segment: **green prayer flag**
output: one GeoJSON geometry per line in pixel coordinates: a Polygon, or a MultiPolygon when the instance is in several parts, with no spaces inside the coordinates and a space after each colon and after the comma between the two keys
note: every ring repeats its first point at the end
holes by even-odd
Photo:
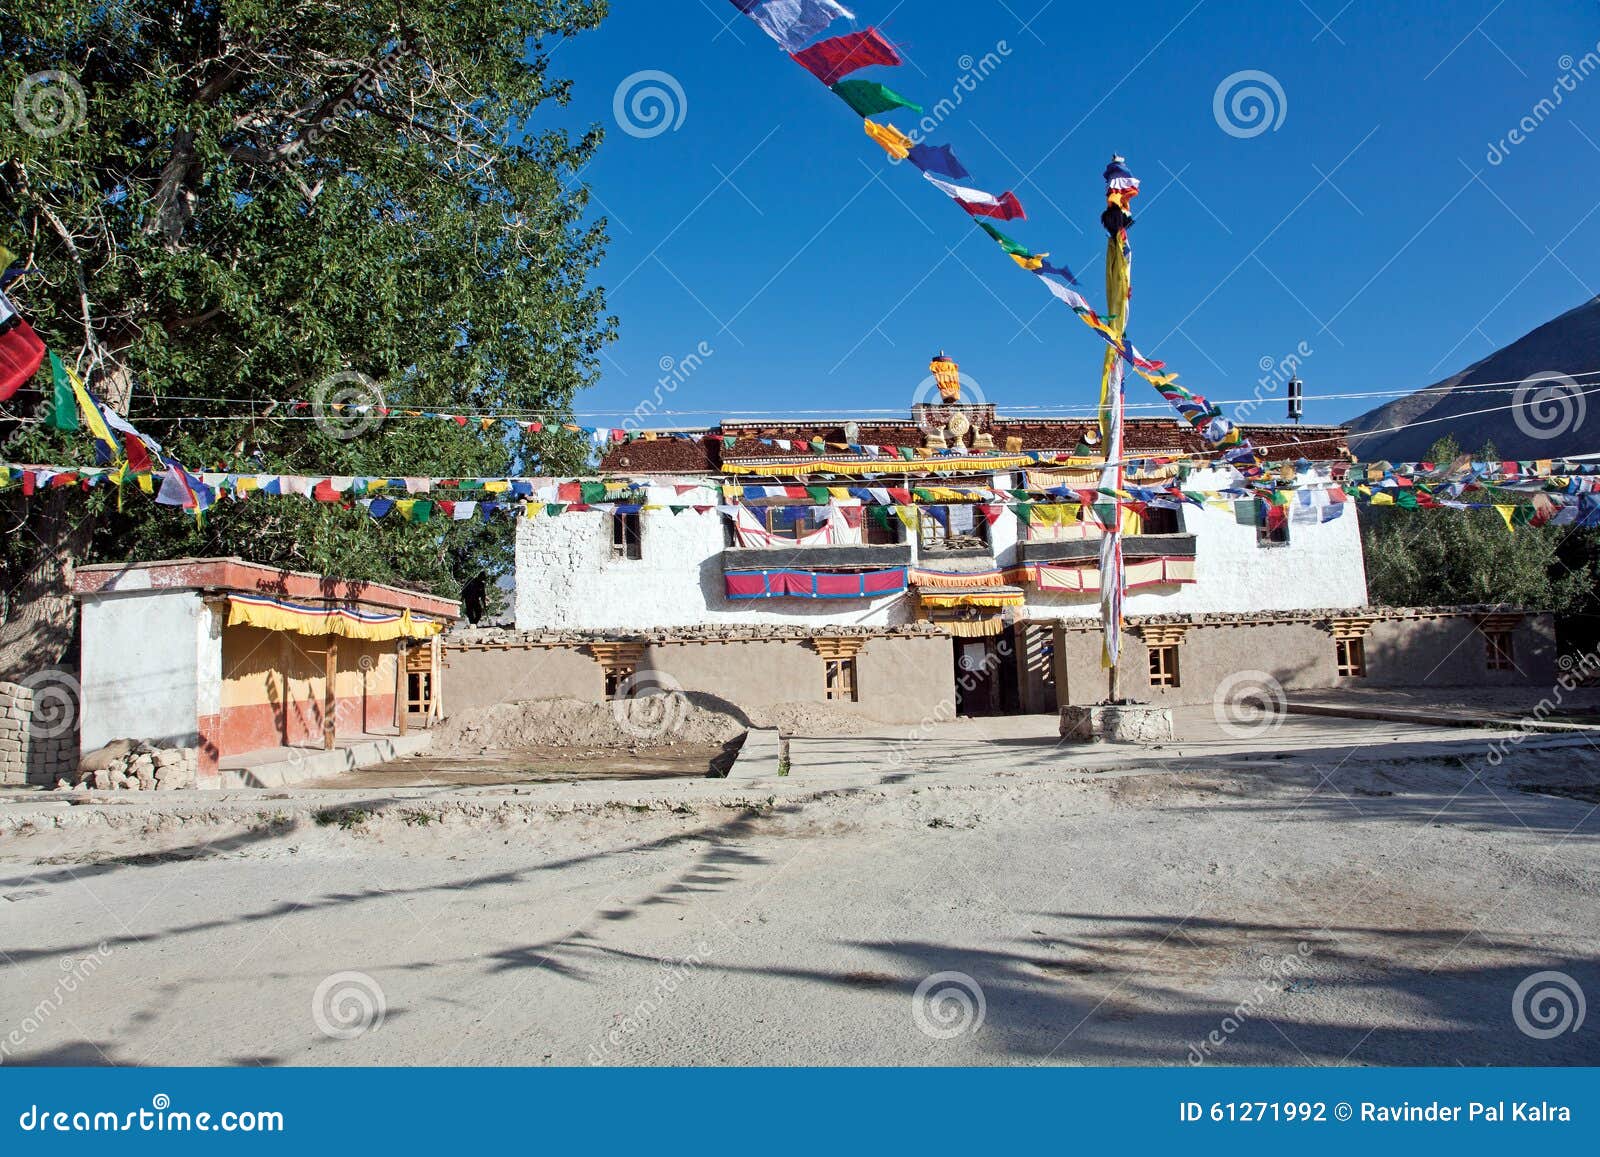
{"type": "Polygon", "coordinates": [[[1031,522],[1032,510],[1032,505],[1025,503],[1017,503],[1012,506],[1012,510],[1022,524],[1026,525],[1031,522]]]}
{"type": "Polygon", "coordinates": [[[605,501],[606,497],[606,487],[604,483],[598,482],[581,482],[580,487],[580,500],[582,504],[591,505],[605,501]]]}
{"type": "Polygon", "coordinates": [[[74,393],[64,365],[56,353],[51,350],[49,357],[52,375],[53,395],[50,411],[44,424],[61,431],[74,432],[80,430],[79,413],[74,393]]]}
{"type": "Polygon", "coordinates": [[[892,111],[898,108],[906,108],[919,113],[923,111],[921,106],[910,101],[882,84],[863,80],[846,80],[832,85],[832,91],[842,99],[859,115],[863,117],[892,111]]]}
{"type": "Polygon", "coordinates": [[[564,511],[564,505],[555,503],[550,503],[544,505],[545,514],[551,517],[560,516],[564,511]]]}
{"type": "Polygon", "coordinates": [[[1028,249],[993,226],[982,220],[977,222],[1008,254],[1026,258],[1031,258],[1035,255],[1028,249]]]}
{"type": "Polygon", "coordinates": [[[724,435],[721,440],[724,449],[734,449],[738,440],[736,435],[724,435]]]}
{"type": "Polygon", "coordinates": [[[425,523],[430,521],[435,505],[432,500],[417,499],[411,508],[411,521],[415,523],[425,523]]]}
{"type": "Polygon", "coordinates": [[[822,486],[807,486],[806,490],[814,505],[827,505],[831,497],[828,487],[822,486]]]}
{"type": "Polygon", "coordinates": [[[902,459],[911,460],[916,457],[916,452],[914,448],[910,447],[897,447],[902,459]]]}

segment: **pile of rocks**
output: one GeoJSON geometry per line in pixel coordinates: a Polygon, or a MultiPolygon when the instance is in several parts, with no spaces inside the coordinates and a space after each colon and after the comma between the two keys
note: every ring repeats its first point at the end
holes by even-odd
{"type": "Polygon", "coordinates": [[[62,778],[57,783],[58,789],[85,788],[100,790],[175,790],[195,787],[198,773],[198,748],[159,748],[147,743],[128,740],[117,740],[82,757],[74,783],[62,778]]]}

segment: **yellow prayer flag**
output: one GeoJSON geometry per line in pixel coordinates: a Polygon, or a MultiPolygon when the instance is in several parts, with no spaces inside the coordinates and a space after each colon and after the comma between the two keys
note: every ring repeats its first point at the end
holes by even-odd
{"type": "Polygon", "coordinates": [[[1495,505],[1494,508],[1504,521],[1508,531],[1514,534],[1515,530],[1513,523],[1513,517],[1514,507],[1510,505],[1495,505]]]}
{"type": "Polygon", "coordinates": [[[875,122],[866,118],[863,123],[866,134],[877,142],[890,156],[900,160],[906,159],[914,142],[894,126],[875,122]]]}

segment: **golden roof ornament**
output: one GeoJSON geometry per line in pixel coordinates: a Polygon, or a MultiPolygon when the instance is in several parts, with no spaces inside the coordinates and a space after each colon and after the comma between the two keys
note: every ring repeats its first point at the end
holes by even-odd
{"type": "Polygon", "coordinates": [[[949,404],[958,403],[961,399],[961,388],[959,366],[954,360],[941,351],[929,364],[929,368],[934,377],[943,402],[949,404]]]}

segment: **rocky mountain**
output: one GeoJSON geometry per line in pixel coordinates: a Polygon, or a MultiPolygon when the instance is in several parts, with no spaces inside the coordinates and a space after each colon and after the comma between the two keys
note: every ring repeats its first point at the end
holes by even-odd
{"type": "Polygon", "coordinates": [[[1596,297],[1548,322],[1456,374],[1430,387],[1371,410],[1350,422],[1352,450],[1363,460],[1414,460],[1424,456],[1433,441],[1452,434],[1464,450],[1474,451],[1491,441],[1503,459],[1531,459],[1600,452],[1600,354],[1600,297],[1596,297]],[[1428,423],[1400,431],[1391,427],[1419,422],[1428,423]]]}

